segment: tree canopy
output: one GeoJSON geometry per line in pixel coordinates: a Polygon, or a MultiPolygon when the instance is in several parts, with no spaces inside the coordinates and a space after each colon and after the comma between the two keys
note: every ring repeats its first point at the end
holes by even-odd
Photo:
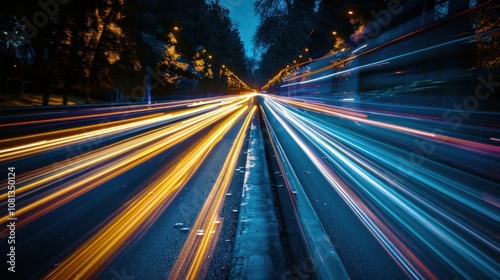
{"type": "Polygon", "coordinates": [[[312,60],[347,49],[352,49],[368,42],[381,43],[389,37],[382,35],[386,32],[395,38],[432,25],[442,20],[449,19],[464,13],[472,6],[479,6],[472,14],[468,15],[469,19],[457,21],[453,27],[470,34],[488,31],[492,36],[478,39],[474,57],[477,67],[491,67],[498,66],[498,59],[491,59],[497,51],[497,37],[493,26],[498,26],[498,5],[495,1],[481,0],[474,1],[464,0],[427,0],[413,1],[379,0],[258,0],[254,4],[254,9],[260,20],[257,30],[253,38],[255,45],[261,54],[261,58],[257,72],[262,84],[275,84],[280,82],[282,76],[289,75],[312,60]]]}
{"type": "Polygon", "coordinates": [[[142,99],[141,91],[135,90],[149,80],[152,89],[166,93],[172,92],[183,83],[190,85],[189,90],[196,92],[211,91],[224,92],[229,86],[227,68],[235,76],[248,77],[247,59],[238,31],[229,17],[229,11],[216,1],[206,2],[202,0],[167,1],[139,0],[72,1],[54,0],[36,2],[21,0],[12,3],[0,11],[0,66],[0,77],[13,78],[36,83],[39,92],[59,91],[67,93],[86,95],[87,99],[104,97],[106,92],[118,88],[129,98],[142,99]]]}

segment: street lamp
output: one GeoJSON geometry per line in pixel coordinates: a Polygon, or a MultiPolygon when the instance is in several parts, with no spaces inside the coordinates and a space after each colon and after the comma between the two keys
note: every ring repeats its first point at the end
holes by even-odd
{"type": "Polygon", "coordinates": [[[353,11],[349,10],[351,11],[348,11],[349,16],[350,15],[353,15],[353,11]]]}
{"type": "Polygon", "coordinates": [[[335,35],[338,33],[336,31],[332,31],[332,34],[335,35]]]}

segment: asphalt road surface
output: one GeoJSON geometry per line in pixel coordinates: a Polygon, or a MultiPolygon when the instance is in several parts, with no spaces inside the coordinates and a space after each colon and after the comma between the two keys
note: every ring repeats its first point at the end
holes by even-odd
{"type": "Polygon", "coordinates": [[[272,211],[278,225],[273,227],[277,237],[272,245],[282,249],[283,279],[315,279],[324,276],[333,255],[343,276],[353,279],[452,278],[493,278],[500,269],[498,261],[498,217],[500,136],[495,125],[481,121],[481,128],[489,137],[475,137],[477,123],[473,118],[456,128],[421,112],[388,110],[382,106],[340,106],[327,100],[289,98],[267,95],[250,94],[200,100],[116,107],[83,107],[13,111],[1,117],[0,160],[2,174],[0,249],[3,255],[1,279],[179,279],[183,278],[228,279],[233,261],[238,224],[250,222],[241,220],[240,209],[244,192],[244,183],[258,181],[245,178],[250,173],[248,163],[260,156],[261,169],[270,173],[265,200],[272,201],[272,208],[251,211],[272,211]],[[256,132],[262,134],[265,150],[247,161],[247,150],[256,132]],[[307,220],[299,214],[308,212],[315,219],[307,220]],[[328,255],[317,254],[315,250],[328,251],[328,255]]]}

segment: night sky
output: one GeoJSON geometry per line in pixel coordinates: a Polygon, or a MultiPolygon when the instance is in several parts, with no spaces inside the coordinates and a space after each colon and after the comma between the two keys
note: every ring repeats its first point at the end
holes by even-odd
{"type": "Polygon", "coordinates": [[[252,38],[258,24],[258,18],[254,15],[253,3],[256,1],[250,0],[224,0],[220,2],[230,11],[230,16],[233,21],[237,24],[240,34],[242,40],[245,46],[246,55],[250,57],[254,57],[253,50],[253,45],[252,38]]]}

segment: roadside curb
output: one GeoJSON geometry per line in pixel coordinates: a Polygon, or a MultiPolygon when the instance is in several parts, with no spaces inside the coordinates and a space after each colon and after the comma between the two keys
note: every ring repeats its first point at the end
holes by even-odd
{"type": "Polygon", "coordinates": [[[253,118],[249,135],[249,145],[245,170],[245,177],[239,214],[238,225],[233,252],[230,279],[280,279],[285,271],[285,264],[283,251],[280,240],[277,220],[273,204],[267,164],[264,151],[264,142],[260,128],[257,111],[253,118]]]}

